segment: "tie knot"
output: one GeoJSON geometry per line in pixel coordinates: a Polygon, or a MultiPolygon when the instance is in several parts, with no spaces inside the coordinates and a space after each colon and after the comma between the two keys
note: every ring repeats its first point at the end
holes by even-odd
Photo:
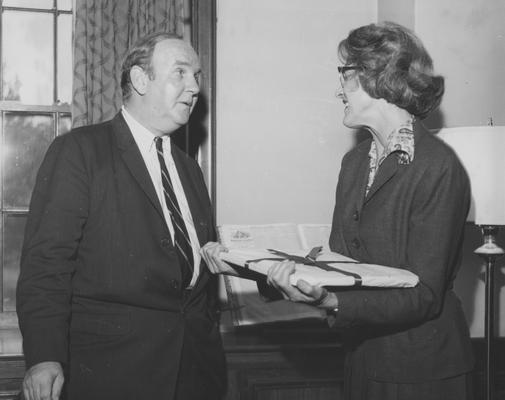
{"type": "Polygon", "coordinates": [[[162,137],[158,136],[153,140],[155,140],[155,144],[156,148],[157,151],[163,153],[163,141],[162,137]]]}

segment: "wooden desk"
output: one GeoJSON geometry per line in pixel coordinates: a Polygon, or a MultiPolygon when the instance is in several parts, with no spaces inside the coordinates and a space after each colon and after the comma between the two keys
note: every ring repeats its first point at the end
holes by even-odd
{"type": "Polygon", "coordinates": [[[343,365],[343,352],[336,333],[329,331],[326,326],[316,325],[302,329],[295,325],[284,324],[276,327],[245,329],[241,328],[231,333],[223,333],[223,338],[228,366],[228,389],[227,400],[290,400],[305,399],[324,400],[328,399],[336,400],[342,398],[343,365]]]}
{"type": "MultiPolygon", "coordinates": [[[[315,325],[302,329],[298,326],[287,324],[265,328],[241,329],[223,333],[223,339],[228,365],[228,392],[225,400],[299,400],[303,399],[320,400],[342,400],[343,364],[343,351],[337,336],[324,327],[315,325]]],[[[0,400],[17,400],[25,368],[22,354],[0,354],[0,400]]],[[[485,345],[482,338],[477,338],[472,340],[477,361],[475,389],[476,400],[484,398],[484,379],[485,345]]],[[[496,378],[496,399],[505,399],[505,338],[499,338],[496,344],[497,353],[496,378]]],[[[20,349],[20,337],[18,332],[6,332],[0,328],[1,343],[4,349],[20,349]]]]}

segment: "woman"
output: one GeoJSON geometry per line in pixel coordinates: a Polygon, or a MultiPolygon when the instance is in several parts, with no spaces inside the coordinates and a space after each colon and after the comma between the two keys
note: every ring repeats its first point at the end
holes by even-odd
{"type": "Polygon", "coordinates": [[[333,326],[343,329],[347,349],[345,390],[347,399],[419,399],[462,400],[472,398],[470,373],[473,367],[472,349],[467,326],[460,302],[452,289],[460,259],[464,225],[469,205],[469,182],[462,166],[451,149],[428,132],[419,122],[438,106],[444,91],[444,79],[433,72],[432,60],[420,41],[410,30],[393,23],[365,25],[352,31],[339,45],[339,54],[345,66],[339,68],[341,89],[338,94],[345,106],[343,124],[348,127],[369,130],[371,138],[360,143],[343,158],[337,189],[332,228],[329,242],[331,250],[364,262],[408,269],[418,275],[420,282],[414,289],[356,289],[331,292],[299,280],[296,286],[289,285],[289,277],[295,269],[293,262],[282,262],[269,269],[268,282],[279,290],[285,298],[323,308],[332,314],[333,326]]]}

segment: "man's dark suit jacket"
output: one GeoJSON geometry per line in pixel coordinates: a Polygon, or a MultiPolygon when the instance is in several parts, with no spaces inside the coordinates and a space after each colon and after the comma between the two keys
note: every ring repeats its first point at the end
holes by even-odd
{"type": "MultiPolygon", "coordinates": [[[[69,397],[73,399],[173,399],[183,344],[198,368],[204,369],[217,388],[224,385],[224,359],[216,315],[216,288],[214,279],[203,264],[196,285],[187,299],[181,286],[181,271],[159,201],[144,161],[131,133],[122,116],[118,114],[113,120],[102,124],[80,128],[56,139],[50,147],[39,171],[31,202],[22,255],[21,270],[17,292],[18,315],[23,337],[27,368],[42,361],[59,361],[66,367],[69,397]]],[[[210,203],[202,174],[196,162],[172,145],[172,154],[180,176],[192,215],[200,245],[216,238],[210,203]]]]}
{"type": "Polygon", "coordinates": [[[460,264],[463,229],[469,205],[470,192],[467,175],[453,151],[440,140],[418,126],[415,131],[415,158],[409,165],[400,165],[394,153],[387,157],[379,168],[373,185],[365,199],[365,186],[368,178],[370,139],[362,142],[344,157],[336,193],[336,200],[330,244],[332,250],[361,261],[408,269],[419,276],[421,282],[413,289],[379,289],[342,291],[338,293],[339,307],[335,315],[337,327],[345,327],[354,347],[354,354],[364,360],[366,376],[375,380],[393,382],[416,382],[445,378],[470,371],[474,365],[468,329],[460,302],[452,290],[455,277],[460,264]]]}

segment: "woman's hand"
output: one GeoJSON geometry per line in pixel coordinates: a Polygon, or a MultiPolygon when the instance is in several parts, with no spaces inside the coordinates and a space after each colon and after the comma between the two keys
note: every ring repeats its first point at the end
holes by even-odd
{"type": "Polygon", "coordinates": [[[216,242],[208,242],[201,248],[200,252],[209,269],[211,273],[216,274],[224,274],[238,276],[237,271],[229,265],[220,259],[219,254],[223,252],[228,252],[227,248],[216,242]]]}
{"type": "Polygon", "coordinates": [[[293,286],[290,282],[290,277],[295,271],[295,263],[292,261],[283,261],[273,265],[268,272],[267,279],[267,283],[276,288],[282,294],[285,299],[295,302],[300,302],[311,305],[329,309],[334,309],[338,307],[338,300],[335,294],[329,292],[323,287],[310,285],[309,283],[301,279],[297,281],[296,286],[293,286]]]}

